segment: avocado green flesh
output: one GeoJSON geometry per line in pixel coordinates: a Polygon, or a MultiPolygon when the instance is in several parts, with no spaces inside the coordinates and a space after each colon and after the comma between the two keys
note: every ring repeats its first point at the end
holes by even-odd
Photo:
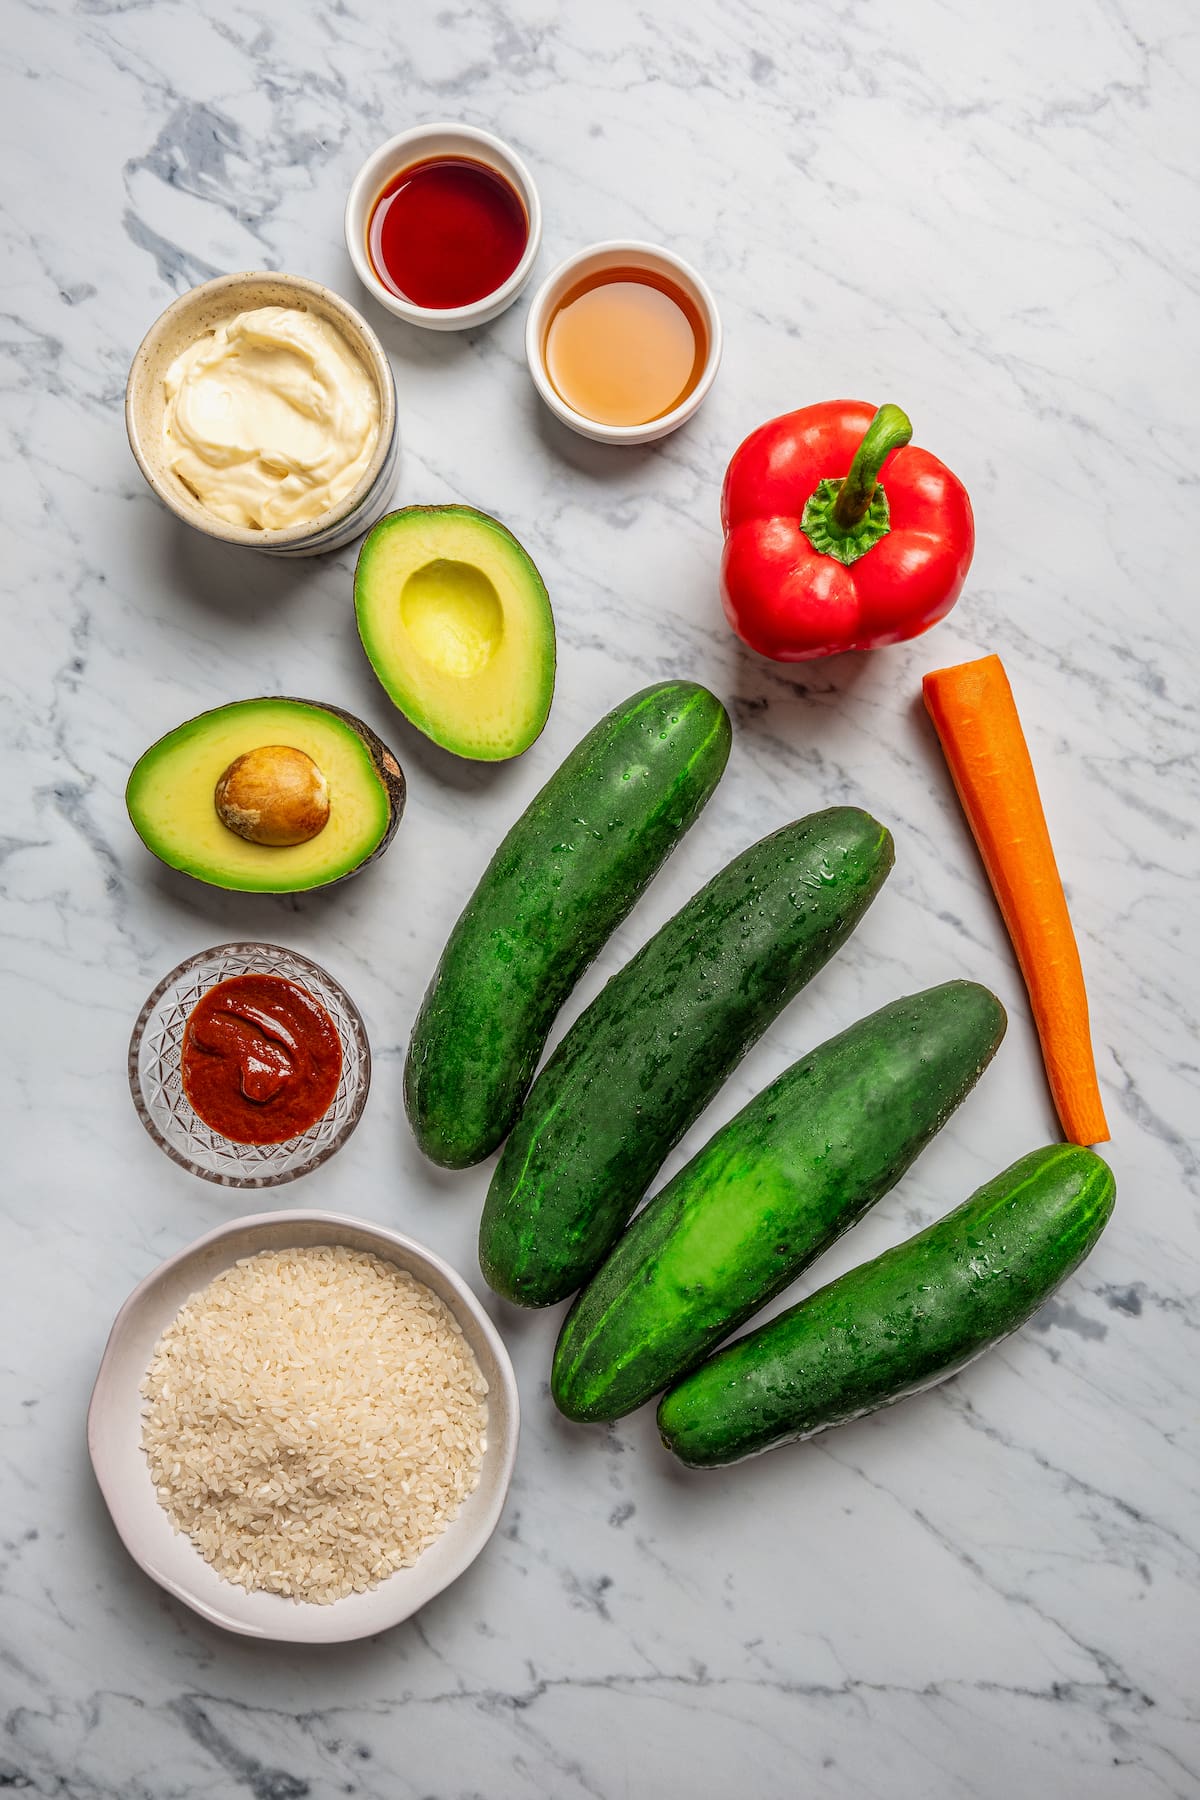
{"type": "Polygon", "coordinates": [[[956,1210],[914,1237],[844,1275],[769,1323],[718,1352],[664,1395],[657,1414],[663,1441],[681,1461],[694,1467],[721,1466],[857,1418],[950,1376],[1026,1322],[1094,1247],[1112,1211],[1116,1187],[1109,1166],[1091,1150],[1057,1144],[1027,1155],[981,1188],[956,1210]]]}
{"type": "Polygon", "coordinates": [[[888,1005],[808,1054],[747,1105],[640,1213],[576,1302],[562,1330],[554,1361],[553,1396],[561,1411],[578,1420],[619,1418],[659,1392],[783,1288],[890,1190],[970,1091],[1002,1040],[1007,1019],[996,996],[972,982],[956,981],[888,1005]]]}
{"type": "Polygon", "coordinates": [[[214,886],[237,891],[282,892],[303,891],[341,879],[365,863],[387,842],[395,820],[392,795],[374,759],[383,749],[343,713],[314,704],[290,699],[266,698],[232,703],[185,722],[152,745],[133,767],[125,793],[130,819],[148,849],[169,866],[214,886]],[[283,847],[252,844],[227,828],[216,814],[214,795],[218,778],[238,756],[270,744],[286,744],[309,755],[329,783],[330,817],[322,831],[303,844],[283,847]]]}
{"type": "Polygon", "coordinates": [[[523,1305],[546,1305],[566,1297],[587,1280],[608,1252],[667,1154],[773,1019],[848,937],[893,866],[892,837],[879,823],[854,808],[835,808],[787,826],[744,851],[685,905],[604,988],[563,1039],[535,1081],[493,1176],[480,1225],[482,1271],[495,1290],[523,1305]]]}
{"type": "Polygon", "coordinates": [[[415,1136],[425,1155],[445,1167],[468,1167],[490,1154],[513,1123],[556,1015],[569,992],[707,802],[724,770],[730,747],[729,718],[717,697],[692,682],[665,682],[637,693],[602,719],[574,749],[506,835],[452,932],[413,1028],[405,1070],[405,1103],[415,1136]]]}
{"type": "Polygon", "coordinates": [[[501,760],[520,754],[536,739],[546,722],[553,693],[556,655],[554,623],[546,588],[536,567],[520,543],[497,521],[468,507],[409,507],[384,516],[363,541],[355,574],[355,606],[360,638],[376,674],[395,705],[424,734],[452,753],[475,760],[501,760]]]}

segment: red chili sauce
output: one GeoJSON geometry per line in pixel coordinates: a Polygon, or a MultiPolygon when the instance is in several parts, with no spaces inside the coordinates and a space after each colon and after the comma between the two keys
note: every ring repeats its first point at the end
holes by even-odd
{"type": "Polygon", "coordinates": [[[376,199],[367,228],[368,258],[382,284],[399,297],[426,308],[447,309],[471,304],[497,291],[518,267],[528,242],[529,222],[520,196],[502,175],[482,163],[459,157],[437,157],[412,165],[395,176],[376,199]]]}
{"type": "Polygon", "coordinates": [[[213,1130],[237,1143],[274,1144],[302,1134],[324,1115],[334,1099],[340,1081],[342,1054],[337,1031],[327,1011],[303,988],[281,976],[248,974],[221,981],[201,998],[188,1019],[182,1044],[181,1071],[184,1093],[199,1118],[213,1130]]]}

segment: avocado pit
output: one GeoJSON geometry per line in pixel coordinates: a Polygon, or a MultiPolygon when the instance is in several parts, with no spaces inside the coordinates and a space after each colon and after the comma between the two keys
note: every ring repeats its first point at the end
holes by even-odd
{"type": "Polygon", "coordinates": [[[330,812],[328,782],[321,768],[304,752],[287,745],[266,745],[250,750],[232,761],[218,779],[214,792],[215,811],[224,826],[249,843],[273,847],[295,846],[312,840],[326,827],[330,812]]]}

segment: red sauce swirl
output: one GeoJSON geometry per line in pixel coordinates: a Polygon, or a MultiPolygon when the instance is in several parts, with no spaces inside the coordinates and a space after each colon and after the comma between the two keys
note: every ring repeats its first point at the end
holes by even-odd
{"type": "Polygon", "coordinates": [[[182,1044],[181,1071],[184,1092],[195,1113],[213,1130],[237,1143],[275,1144],[304,1133],[327,1112],[338,1090],[342,1058],[340,1040],[328,1012],[304,988],[281,976],[246,974],[223,981],[203,995],[188,1019],[182,1044]]]}

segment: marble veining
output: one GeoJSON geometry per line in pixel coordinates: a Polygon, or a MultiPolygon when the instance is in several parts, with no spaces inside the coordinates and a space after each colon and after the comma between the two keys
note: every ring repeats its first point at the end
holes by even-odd
{"type": "Polygon", "coordinates": [[[1179,1800],[1200,1794],[1197,1471],[1195,826],[1198,634],[1191,568],[1195,486],[1196,32],[1182,0],[875,5],[457,0],[438,11],[367,0],[11,0],[4,35],[3,390],[6,805],[0,843],[6,1104],[3,1500],[0,1557],[0,1789],[87,1800],[474,1800],[820,1795],[831,1800],[1179,1800]],[[559,1419],[545,1385],[557,1319],[493,1305],[519,1370],[526,1426],[509,1510],[485,1558],[415,1620],[375,1642],[307,1655],[228,1639],[168,1601],[124,1556],[89,1477],[82,1418],[109,1321],[130,1287],[161,1257],[246,1205],[170,1166],[140,1129],[124,1086],[128,1029],[150,985],[186,953],[237,934],[275,937],[326,963],[362,1005],[378,1059],[370,1106],[347,1150],[285,1199],[360,1212],[413,1232],[478,1278],[473,1239],[488,1168],[453,1177],[423,1164],[405,1128],[398,1087],[407,1031],[445,930],[509,820],[598,713],[650,678],[683,672],[712,684],[732,710],[736,750],[708,812],[582,983],[563,1024],[664,917],[750,838],[829,801],[863,803],[895,830],[897,871],[852,942],[755,1049],[666,1170],[806,1047],[896,994],[964,973],[996,987],[1012,1016],[1007,1043],[977,1092],[896,1192],[813,1272],[822,1279],[923,1223],[1054,1130],[1025,997],[918,697],[921,672],[992,648],[1005,657],[1029,731],[1088,969],[1119,1195],[1115,1220],[1090,1262],[1023,1333],[949,1385],[804,1447],[709,1477],[688,1476],[660,1452],[649,1411],[602,1432],[559,1419]],[[521,762],[496,768],[456,764],[397,720],[358,649],[349,601],[353,550],[300,566],[232,553],[181,528],[147,494],[123,440],[123,380],[140,335],[172,296],[217,271],[281,267],[327,280],[368,314],[391,354],[400,396],[402,501],[470,500],[507,520],[540,562],[557,609],[561,676],[548,731],[521,762]],[[541,409],[523,367],[524,301],[488,328],[446,338],[406,329],[358,292],[340,235],[349,178],[382,136],[438,116],[492,127],[535,169],[546,214],[541,270],[584,242],[629,233],[670,243],[708,275],[728,333],[720,380],[692,426],[662,444],[625,452],[574,439],[541,409]],[[909,647],[786,670],[740,651],[715,596],[720,474],[736,442],[773,411],[842,393],[897,401],[972,490],[980,536],[967,592],[949,621],[909,647]],[[401,753],[410,807],[389,857],[351,885],[292,901],[223,896],[174,878],[144,855],[122,812],[128,766],[160,732],[202,707],[260,692],[312,693],[360,712],[401,753]]]}

